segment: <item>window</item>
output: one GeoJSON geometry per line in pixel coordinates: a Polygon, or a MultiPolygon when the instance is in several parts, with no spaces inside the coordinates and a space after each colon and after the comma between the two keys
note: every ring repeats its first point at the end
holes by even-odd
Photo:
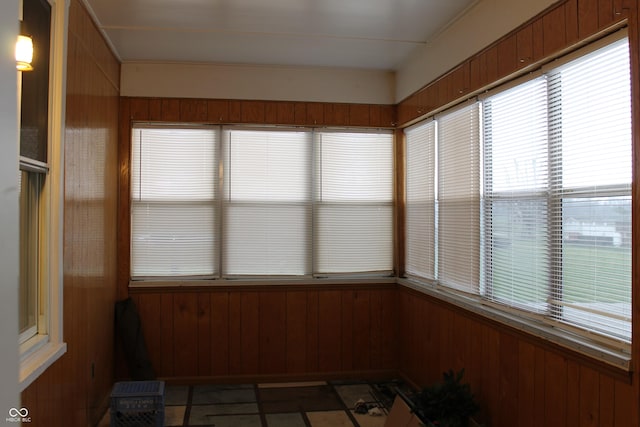
{"type": "Polygon", "coordinates": [[[390,272],[393,267],[393,158],[392,135],[388,133],[373,133],[320,131],[316,133],[316,160],[315,205],[314,214],[316,239],[314,251],[316,272],[321,274],[334,273],[383,271],[390,272]]]}
{"type": "Polygon", "coordinates": [[[437,207],[438,235],[437,245],[438,255],[438,279],[443,285],[469,292],[478,293],[480,255],[478,251],[480,231],[480,123],[479,118],[480,104],[475,103],[460,109],[443,115],[438,120],[438,203],[437,207]]]}
{"type": "Polygon", "coordinates": [[[412,127],[406,131],[406,240],[406,273],[432,279],[436,278],[435,260],[436,224],[436,209],[435,205],[436,197],[435,173],[436,157],[436,127],[437,121],[431,120],[412,127]]]}
{"type": "Polygon", "coordinates": [[[148,127],[138,126],[132,133],[131,214],[131,275],[136,276],[198,276],[213,277],[219,273],[218,243],[218,222],[220,217],[218,203],[218,161],[219,130],[205,127],[148,127]]]}
{"type": "Polygon", "coordinates": [[[536,74],[495,89],[482,96],[479,103],[441,114],[431,121],[406,130],[407,150],[407,261],[406,270],[408,274],[434,280],[437,285],[474,293],[496,307],[531,314],[529,318],[606,341],[630,342],[631,334],[631,117],[629,46],[624,31],[567,57],[553,62],[536,74]],[[429,160],[435,140],[437,143],[437,160],[429,160]],[[427,203],[423,213],[419,208],[424,201],[435,200],[435,205],[427,203]]]}
{"type": "Polygon", "coordinates": [[[231,277],[304,276],[353,273],[392,272],[393,216],[393,136],[391,132],[372,132],[273,128],[154,125],[135,124],[132,134],[131,216],[131,275],[135,280],[147,277],[199,277],[210,278],[231,277]]]}
{"type": "Polygon", "coordinates": [[[20,367],[19,380],[22,391],[67,350],[62,338],[62,248],[63,174],[62,170],[64,101],[63,85],[64,77],[64,61],[57,61],[66,57],[65,36],[66,5],[65,1],[23,0],[21,31],[32,36],[34,47],[33,71],[19,72],[20,90],[20,156],[19,161],[20,219],[19,223],[20,249],[19,333],[20,367]],[[58,51],[59,56],[49,54],[58,51]]]}
{"type": "Polygon", "coordinates": [[[312,145],[310,133],[302,130],[268,130],[230,129],[225,131],[225,148],[224,219],[223,229],[224,241],[224,270],[227,275],[305,275],[311,273],[311,162],[312,145]]]}

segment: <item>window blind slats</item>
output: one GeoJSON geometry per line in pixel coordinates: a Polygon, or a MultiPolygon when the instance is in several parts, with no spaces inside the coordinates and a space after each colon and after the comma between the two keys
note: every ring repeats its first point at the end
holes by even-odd
{"type": "Polygon", "coordinates": [[[443,116],[438,120],[438,266],[438,277],[441,284],[468,292],[477,293],[479,284],[480,258],[479,252],[480,236],[480,122],[479,118],[480,104],[475,103],[443,116]]]}
{"type": "Polygon", "coordinates": [[[406,242],[406,273],[415,275],[435,280],[435,200],[436,128],[436,121],[430,121],[406,131],[406,206],[405,210],[406,242]]]}
{"type": "Polygon", "coordinates": [[[295,276],[336,273],[391,272],[393,267],[393,133],[387,132],[322,130],[315,133],[307,129],[174,126],[135,125],[132,132],[131,210],[131,275],[135,278],[150,276],[166,277],[295,276]]]}
{"type": "Polygon", "coordinates": [[[311,273],[310,247],[311,243],[311,140],[308,132],[300,131],[256,130],[234,130],[225,131],[224,141],[225,165],[223,246],[223,270],[226,275],[303,275],[311,273]]]}
{"type": "Polygon", "coordinates": [[[540,315],[575,332],[581,330],[586,336],[594,333],[629,342],[631,335],[631,190],[632,171],[629,46],[626,33],[622,32],[588,47],[586,53],[575,53],[543,69],[542,74],[508,84],[482,96],[481,123],[477,119],[477,105],[443,113],[432,120],[406,130],[406,270],[408,274],[434,279],[441,285],[474,293],[479,282],[481,295],[491,301],[540,315]],[[437,155],[430,159],[431,138],[437,141],[437,155]],[[478,130],[481,126],[483,139],[479,145],[478,130]],[[429,262],[435,259],[438,266],[432,268],[429,262]]]}
{"type": "Polygon", "coordinates": [[[484,162],[485,184],[484,207],[485,239],[484,276],[485,294],[489,299],[513,306],[543,313],[547,308],[549,273],[548,205],[547,200],[548,176],[547,93],[546,78],[540,77],[485,99],[483,114],[485,154],[484,162]]]}
{"type": "Polygon", "coordinates": [[[218,273],[217,239],[218,216],[214,202],[217,191],[217,157],[216,148],[219,137],[219,131],[209,128],[142,128],[133,129],[132,136],[131,202],[131,276],[212,276],[218,273]]]}
{"type": "Polygon", "coordinates": [[[314,254],[315,272],[320,274],[369,272],[374,271],[393,271],[393,135],[389,133],[327,132],[320,131],[315,134],[315,151],[314,254]]]}

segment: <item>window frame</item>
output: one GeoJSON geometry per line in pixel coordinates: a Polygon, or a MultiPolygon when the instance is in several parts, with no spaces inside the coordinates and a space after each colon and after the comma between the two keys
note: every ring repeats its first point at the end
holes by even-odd
{"type": "MultiPolygon", "coordinates": [[[[49,168],[41,194],[39,220],[41,227],[40,239],[39,282],[40,292],[45,295],[41,327],[37,334],[19,345],[19,390],[23,391],[67,351],[67,346],[63,339],[63,244],[64,198],[64,124],[66,100],[66,57],[67,43],[66,30],[70,5],[64,0],[47,0],[51,6],[51,30],[49,68],[49,88],[48,111],[49,118],[48,135],[49,168]]],[[[21,89],[19,85],[17,98],[21,100],[21,89]]]]}
{"type": "MultiPolygon", "coordinates": [[[[129,286],[133,287],[203,285],[209,283],[219,285],[226,283],[238,284],[243,283],[269,283],[273,281],[291,283],[309,283],[319,279],[328,281],[345,279],[358,281],[366,278],[371,281],[383,280],[386,284],[394,274],[393,244],[394,236],[394,179],[393,172],[395,136],[392,130],[375,128],[322,128],[252,125],[224,125],[158,122],[132,122],[130,144],[134,142],[134,133],[137,128],[169,128],[174,127],[189,128],[206,126],[220,131],[220,137],[217,143],[218,197],[214,202],[217,212],[218,236],[213,238],[218,246],[217,273],[213,275],[201,276],[189,276],[133,275],[133,258],[130,252],[129,286]],[[286,132],[306,132],[310,159],[307,172],[308,176],[309,199],[304,201],[295,201],[273,202],[289,205],[308,205],[309,223],[307,229],[310,240],[308,246],[307,265],[305,274],[287,274],[274,273],[256,274],[225,271],[225,242],[228,238],[224,231],[225,223],[229,222],[228,211],[236,202],[229,201],[227,180],[229,176],[227,157],[229,147],[228,134],[233,131],[286,132]],[[323,202],[318,197],[317,190],[318,170],[317,135],[324,132],[333,133],[355,134],[388,135],[390,145],[388,162],[391,169],[389,191],[389,200],[374,205],[382,205],[390,210],[390,219],[389,228],[391,235],[389,242],[390,257],[389,262],[390,268],[372,271],[360,271],[329,273],[316,272],[317,241],[312,238],[318,234],[316,214],[319,207],[323,202]]],[[[130,205],[129,210],[130,226],[133,227],[132,215],[133,191],[131,186],[129,201],[130,205]]],[[[246,200],[241,203],[254,203],[246,200]]],[[[354,203],[363,204],[361,200],[354,203]]]]}

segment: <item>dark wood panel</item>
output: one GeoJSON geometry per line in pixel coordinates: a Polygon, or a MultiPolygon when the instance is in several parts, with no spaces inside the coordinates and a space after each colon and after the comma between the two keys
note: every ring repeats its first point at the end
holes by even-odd
{"type": "Polygon", "coordinates": [[[580,39],[585,38],[597,32],[599,28],[598,23],[598,0],[578,0],[577,4],[578,6],[577,10],[578,14],[578,34],[580,39]]]}
{"type": "Polygon", "coordinates": [[[213,375],[220,376],[228,375],[230,372],[230,323],[229,325],[231,303],[228,292],[212,292],[210,296],[211,300],[211,370],[213,375]]]}
{"type": "Polygon", "coordinates": [[[599,378],[599,374],[594,370],[588,367],[580,366],[580,386],[579,393],[580,409],[578,421],[579,427],[595,427],[599,426],[599,391],[600,393],[599,387],[600,383],[599,378]]]}
{"type": "Polygon", "coordinates": [[[206,100],[198,99],[181,99],[180,102],[180,120],[187,122],[206,122],[208,118],[208,106],[206,100]]]}
{"type": "Polygon", "coordinates": [[[370,126],[370,112],[369,105],[359,104],[349,104],[349,126],[370,126]]]}
{"type": "Polygon", "coordinates": [[[564,426],[566,418],[567,383],[567,362],[565,358],[547,351],[545,357],[545,421],[548,426],[564,426]]]}
{"type": "Polygon", "coordinates": [[[599,427],[614,427],[615,409],[615,381],[610,377],[600,375],[599,394],[599,427]]]}
{"type": "Polygon", "coordinates": [[[162,100],[158,98],[153,98],[149,100],[149,120],[152,121],[161,121],[162,119],[162,100]]]}
{"type": "Polygon", "coordinates": [[[173,296],[173,328],[174,338],[173,342],[174,356],[174,367],[173,374],[180,377],[198,376],[198,366],[197,303],[197,293],[175,293],[173,296]]]}
{"type": "Polygon", "coordinates": [[[208,121],[212,123],[223,123],[229,121],[229,100],[207,100],[207,111],[208,121]]]}
{"type": "Polygon", "coordinates": [[[520,68],[527,66],[536,60],[534,53],[533,38],[533,25],[530,24],[519,30],[516,34],[517,56],[518,64],[516,65],[520,68]]]}
{"type": "Polygon", "coordinates": [[[278,124],[278,102],[273,101],[265,102],[265,116],[264,120],[266,124],[278,124]]]}
{"type": "Polygon", "coordinates": [[[293,123],[297,125],[303,125],[307,124],[306,120],[307,116],[307,103],[303,102],[295,102],[293,108],[294,106],[294,119],[293,123]]]}
{"type": "Polygon", "coordinates": [[[349,125],[349,104],[333,103],[324,104],[324,114],[325,124],[332,126],[345,126],[349,125]]]}
{"type": "Polygon", "coordinates": [[[233,123],[238,123],[242,122],[242,101],[236,100],[230,100],[229,103],[228,118],[228,122],[233,123]]]}
{"type": "Polygon", "coordinates": [[[570,45],[575,44],[579,39],[578,11],[578,0],[568,0],[564,2],[565,14],[565,22],[564,24],[567,43],[570,45]]]}
{"type": "Polygon", "coordinates": [[[180,120],[180,99],[162,99],[162,120],[170,122],[176,122],[180,120]]]}
{"type": "Polygon", "coordinates": [[[324,372],[337,372],[341,370],[342,366],[341,356],[342,350],[342,330],[341,291],[321,291],[318,295],[318,370],[324,372]]]}
{"type": "Polygon", "coordinates": [[[365,371],[371,368],[370,350],[371,342],[371,327],[370,308],[371,302],[370,295],[370,291],[354,291],[353,310],[353,335],[352,339],[353,351],[353,362],[356,370],[365,371]]]}
{"type": "Polygon", "coordinates": [[[309,291],[307,294],[307,300],[306,309],[307,307],[306,330],[307,334],[306,349],[307,371],[310,372],[319,372],[319,331],[320,327],[319,318],[319,291],[309,291]]]}
{"type": "Polygon", "coordinates": [[[129,112],[131,120],[149,120],[149,100],[145,98],[131,98],[129,105],[129,112]]]}
{"type": "MultiPolygon", "coordinates": [[[[517,395],[518,399],[517,404],[519,418],[521,427],[535,427],[534,420],[534,413],[539,410],[535,406],[534,398],[535,374],[534,369],[519,369],[519,373],[517,395]]],[[[535,348],[533,344],[527,342],[519,341],[517,357],[520,366],[531,367],[535,367],[535,348]]]]}
{"type": "Polygon", "coordinates": [[[254,375],[259,373],[260,346],[260,305],[258,292],[242,292],[241,297],[241,316],[240,320],[241,326],[241,352],[240,356],[242,373],[246,375],[254,375]]]}
{"type": "Polygon", "coordinates": [[[614,13],[614,7],[613,0],[598,0],[598,20],[599,28],[603,29],[613,24],[618,18],[614,13]]]}
{"type": "Polygon", "coordinates": [[[354,307],[355,291],[345,291],[347,292],[342,292],[340,306],[342,311],[341,334],[341,357],[342,369],[347,370],[355,369],[354,357],[354,353],[356,345],[354,342],[355,335],[356,333],[354,329],[354,307]]]}
{"type": "Polygon", "coordinates": [[[265,123],[265,102],[261,101],[242,101],[242,116],[241,121],[244,123],[265,123]]]}
{"type": "Polygon", "coordinates": [[[211,354],[212,340],[211,342],[212,331],[211,294],[207,292],[202,292],[197,294],[197,344],[198,348],[197,376],[212,376],[212,359],[211,354]]]}
{"type": "Polygon", "coordinates": [[[160,324],[158,325],[161,331],[163,352],[160,368],[160,376],[169,377],[174,375],[174,350],[175,346],[173,322],[174,310],[173,294],[161,294],[161,299],[159,308],[162,313],[160,324]]]}
{"type": "Polygon", "coordinates": [[[306,108],[306,123],[309,125],[320,125],[325,123],[324,114],[324,107],[322,103],[317,103],[313,102],[311,103],[307,103],[306,108]]]}
{"type": "Polygon", "coordinates": [[[544,45],[543,51],[545,56],[552,55],[566,46],[566,33],[564,25],[566,21],[564,4],[552,10],[543,17],[544,45]]]}
{"type": "Polygon", "coordinates": [[[566,412],[566,425],[575,425],[580,417],[580,365],[573,361],[567,361],[567,371],[566,375],[567,381],[567,395],[572,397],[566,400],[567,405],[566,412]]]}
{"type": "Polygon", "coordinates": [[[515,34],[512,34],[499,42],[497,46],[497,56],[498,62],[497,69],[498,77],[505,77],[516,71],[519,65],[517,47],[517,38],[515,34]]]}
{"type": "Polygon", "coordinates": [[[162,332],[160,328],[162,311],[158,309],[161,305],[161,294],[148,294],[140,295],[135,300],[141,321],[142,329],[144,336],[145,342],[150,360],[155,372],[158,373],[162,366],[162,355],[165,350],[162,345],[162,332]]]}
{"type": "Polygon", "coordinates": [[[287,321],[287,294],[283,292],[266,291],[259,294],[259,373],[264,374],[281,374],[286,372],[287,359],[286,355],[287,321]]]}
{"type": "Polygon", "coordinates": [[[286,295],[286,373],[304,373],[307,369],[307,350],[308,346],[307,321],[307,293],[303,291],[288,291],[286,295]]]}
{"type": "Polygon", "coordinates": [[[514,419],[520,419],[520,415],[518,412],[518,403],[519,397],[514,391],[519,390],[519,361],[517,357],[519,353],[519,343],[516,337],[506,334],[501,334],[499,338],[500,357],[499,366],[499,370],[497,373],[499,384],[499,399],[504,408],[514,408],[509,411],[501,411],[496,414],[497,419],[499,416],[500,422],[496,425],[507,425],[514,419]]]}
{"type": "Polygon", "coordinates": [[[242,314],[242,292],[231,292],[229,295],[228,307],[229,313],[228,327],[229,351],[228,363],[229,369],[229,374],[234,375],[239,375],[244,374],[242,360],[242,326],[241,322],[242,314]]]}

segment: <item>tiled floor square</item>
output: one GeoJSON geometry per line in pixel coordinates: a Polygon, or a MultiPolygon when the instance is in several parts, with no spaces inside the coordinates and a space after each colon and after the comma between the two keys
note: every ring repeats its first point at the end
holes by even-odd
{"type": "Polygon", "coordinates": [[[176,386],[168,385],[165,388],[165,395],[164,400],[166,406],[181,405],[187,405],[188,401],[189,390],[189,386],[185,385],[176,386]]]}
{"type": "Polygon", "coordinates": [[[259,415],[223,415],[221,416],[212,416],[208,418],[208,423],[204,424],[188,424],[193,426],[200,425],[205,425],[215,427],[262,427],[261,419],[259,415]]]}
{"type": "Polygon", "coordinates": [[[321,412],[307,412],[306,415],[312,427],[354,427],[353,423],[345,411],[323,411],[321,412]]]}
{"type": "Polygon", "coordinates": [[[253,385],[197,385],[193,387],[192,404],[196,405],[207,404],[232,403],[241,403],[256,402],[256,397],[253,385]]]}
{"type": "MultiPolygon", "coordinates": [[[[233,404],[211,405],[192,405],[189,418],[189,425],[207,425],[216,424],[213,420],[222,417],[222,421],[227,420],[226,416],[255,415],[259,417],[257,404],[253,403],[247,404],[233,404]]],[[[237,418],[238,421],[244,418],[237,418]]],[[[243,424],[238,424],[239,426],[243,424]]]]}
{"type": "Polygon", "coordinates": [[[365,383],[366,384],[342,385],[333,386],[344,403],[348,408],[353,409],[358,401],[360,399],[368,403],[376,400],[370,385],[365,383]]]}
{"type": "MultiPolygon", "coordinates": [[[[314,381],[310,382],[250,384],[239,385],[203,384],[193,385],[165,385],[165,405],[164,424],[168,427],[347,427],[383,427],[391,405],[386,403],[395,397],[394,391],[405,385],[398,381],[383,383],[370,383],[363,381],[314,381]],[[370,407],[380,406],[383,416],[372,416],[368,414],[356,414],[353,409],[360,398],[370,407]]],[[[106,427],[110,425],[109,410],[98,426],[106,427]]]]}
{"type": "Polygon", "coordinates": [[[260,400],[262,404],[262,408],[265,413],[279,413],[296,412],[321,411],[343,409],[343,405],[331,386],[325,385],[324,386],[285,388],[260,389],[260,400]]]}
{"type": "Polygon", "coordinates": [[[184,418],[186,410],[186,406],[165,406],[164,415],[164,421],[165,421],[164,425],[168,427],[179,426],[183,426],[184,422],[184,418]]]}
{"type": "Polygon", "coordinates": [[[358,423],[360,427],[384,427],[387,418],[386,415],[380,416],[372,416],[368,414],[358,414],[351,410],[351,415],[355,418],[358,423]]]}
{"type": "Polygon", "coordinates": [[[280,413],[278,414],[266,414],[265,417],[268,427],[307,427],[301,413],[280,413]]]}

